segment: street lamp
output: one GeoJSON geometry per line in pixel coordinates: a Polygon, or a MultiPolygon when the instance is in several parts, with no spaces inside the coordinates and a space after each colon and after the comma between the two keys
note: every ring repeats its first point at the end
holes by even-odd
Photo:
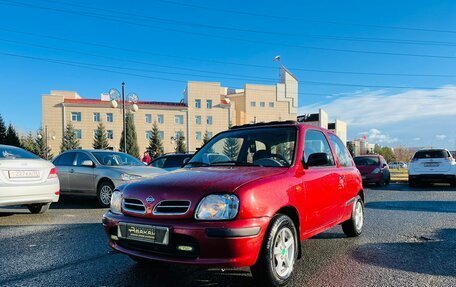
{"type": "MultiPolygon", "coordinates": [[[[48,152],[48,148],[52,147],[48,144],[49,138],[48,128],[46,124],[45,126],[44,131],[44,137],[43,134],[43,130],[38,134],[38,138],[41,139],[45,138],[44,139],[45,141],[44,146],[46,147],[45,152],[45,154],[47,160],[49,155],[48,152]]],[[[54,140],[55,140],[56,136],[54,131],[52,131],[51,134],[51,139],[54,140]]]]}
{"type": "MultiPolygon", "coordinates": [[[[110,89],[108,93],[110,98],[112,108],[117,108],[119,104],[118,103],[120,100],[122,111],[123,128],[124,144],[124,148],[123,152],[127,153],[125,152],[127,151],[126,136],[126,119],[125,110],[126,106],[125,91],[125,84],[126,83],[122,82],[121,94],[117,89],[114,88],[110,89]]],[[[136,93],[132,92],[127,95],[127,102],[131,104],[131,111],[136,113],[139,109],[138,105],[137,105],[139,98],[136,93]]]]}

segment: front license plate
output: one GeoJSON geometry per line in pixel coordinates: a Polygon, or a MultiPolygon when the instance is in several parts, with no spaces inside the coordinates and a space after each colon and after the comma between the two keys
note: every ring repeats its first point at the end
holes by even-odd
{"type": "Polygon", "coordinates": [[[169,229],[165,227],[136,224],[122,223],[119,226],[120,236],[127,239],[132,240],[167,245],[169,240],[169,229]]]}
{"type": "Polygon", "coordinates": [[[40,176],[40,175],[39,171],[33,170],[21,170],[19,171],[10,171],[8,172],[9,176],[10,179],[17,178],[39,178],[40,176]]]}

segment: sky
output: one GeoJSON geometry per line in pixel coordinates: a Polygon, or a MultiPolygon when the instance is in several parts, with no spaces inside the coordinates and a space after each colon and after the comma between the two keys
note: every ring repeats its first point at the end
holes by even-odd
{"type": "Polygon", "coordinates": [[[366,135],[370,142],[391,146],[403,145],[412,147],[433,146],[456,150],[456,16],[456,1],[286,1],[221,0],[217,1],[149,0],[133,0],[129,1],[109,0],[92,1],[84,0],[0,0],[0,84],[2,88],[0,112],[6,122],[11,122],[21,131],[39,129],[41,120],[41,95],[53,90],[74,90],[85,98],[99,98],[100,94],[125,82],[127,92],[136,92],[141,100],[180,101],[187,81],[216,81],[225,86],[240,88],[246,83],[273,84],[278,81],[278,64],[271,61],[277,55],[281,55],[281,63],[291,70],[299,80],[299,113],[313,113],[322,108],[328,111],[332,120],[337,118],[349,122],[348,138],[352,139],[366,135]]]}

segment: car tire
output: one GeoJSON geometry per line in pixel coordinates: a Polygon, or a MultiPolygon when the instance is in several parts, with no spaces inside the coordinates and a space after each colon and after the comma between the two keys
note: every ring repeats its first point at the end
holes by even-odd
{"type": "Polygon", "coordinates": [[[384,179],[383,178],[378,182],[377,181],[376,186],[379,187],[384,187],[386,183],[384,179]]]}
{"type": "Polygon", "coordinates": [[[357,196],[355,201],[350,219],[342,223],[342,228],[344,233],[349,237],[356,237],[362,234],[364,223],[364,204],[360,196],[357,196]]]}
{"type": "Polygon", "coordinates": [[[385,185],[390,185],[391,178],[389,175],[388,178],[385,182],[385,185]]]}
{"type": "Polygon", "coordinates": [[[35,204],[27,205],[27,207],[32,214],[41,214],[46,212],[49,208],[51,203],[46,203],[44,204],[35,204]]]}
{"type": "Polygon", "coordinates": [[[414,188],[416,188],[418,185],[416,180],[409,178],[408,181],[409,187],[414,188]]]}
{"type": "Polygon", "coordinates": [[[97,197],[99,204],[101,207],[106,208],[110,206],[110,201],[112,194],[114,190],[114,185],[109,181],[104,181],[99,184],[99,185],[97,189],[97,197]]]}
{"type": "Polygon", "coordinates": [[[295,226],[292,220],[286,215],[279,214],[274,216],[270,223],[264,238],[262,247],[256,263],[251,269],[252,275],[259,285],[257,286],[283,286],[287,284],[294,274],[293,269],[298,256],[298,249],[299,247],[298,238],[295,226]]]}

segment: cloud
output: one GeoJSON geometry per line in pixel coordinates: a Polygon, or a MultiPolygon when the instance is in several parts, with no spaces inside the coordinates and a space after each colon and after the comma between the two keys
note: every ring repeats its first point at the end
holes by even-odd
{"type": "Polygon", "coordinates": [[[380,130],[373,128],[368,131],[362,132],[359,133],[360,136],[366,136],[368,142],[371,143],[384,144],[388,144],[393,143],[398,141],[398,137],[391,137],[390,135],[382,133],[380,130]]]}
{"type": "Polygon", "coordinates": [[[414,139],[413,137],[413,141],[419,141],[422,139],[419,137],[415,137],[414,139]]]}
{"type": "Polygon", "coordinates": [[[415,89],[404,92],[396,93],[392,93],[387,90],[366,91],[362,90],[351,93],[339,94],[339,96],[330,102],[314,104],[300,107],[299,114],[314,112],[321,108],[327,111],[331,117],[340,119],[345,121],[352,126],[381,126],[396,123],[407,120],[438,116],[451,116],[456,115],[456,86],[452,85],[448,85],[434,90],[423,90],[415,89]]]}
{"type": "Polygon", "coordinates": [[[447,136],[443,134],[439,134],[435,136],[437,138],[435,139],[442,140],[443,140],[447,138],[447,136]]]}

